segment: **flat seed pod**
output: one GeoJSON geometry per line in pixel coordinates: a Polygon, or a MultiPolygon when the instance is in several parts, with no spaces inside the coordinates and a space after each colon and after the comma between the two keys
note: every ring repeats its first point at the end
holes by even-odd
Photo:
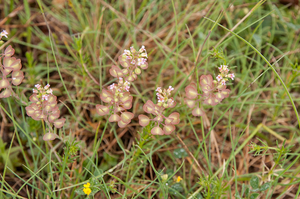
{"type": "Polygon", "coordinates": [[[145,63],[140,65],[141,69],[145,70],[146,69],[148,68],[148,63],[146,61],[145,63]]]}
{"type": "Polygon", "coordinates": [[[9,85],[9,81],[7,79],[3,79],[1,80],[0,81],[0,89],[7,88],[9,85]]]}
{"type": "Polygon", "coordinates": [[[17,85],[15,86],[20,85],[24,78],[24,76],[23,72],[19,70],[20,71],[14,71],[12,74],[12,84],[17,85]]]}
{"type": "Polygon", "coordinates": [[[160,115],[159,115],[153,119],[155,121],[161,123],[162,122],[164,118],[160,115]]]}
{"type": "Polygon", "coordinates": [[[151,131],[151,134],[156,135],[163,135],[164,133],[164,131],[158,126],[154,127],[151,131]]]}
{"type": "Polygon", "coordinates": [[[138,75],[142,74],[141,73],[141,69],[137,68],[133,71],[138,75]]]}
{"type": "Polygon", "coordinates": [[[117,114],[112,114],[109,118],[109,122],[117,122],[121,120],[120,116],[117,114]]]}
{"type": "Polygon", "coordinates": [[[138,116],[139,120],[139,124],[144,127],[145,126],[147,126],[148,125],[150,121],[149,117],[148,117],[145,115],[140,115],[138,116]]]}
{"type": "Polygon", "coordinates": [[[100,96],[101,100],[107,103],[109,103],[113,100],[113,96],[112,92],[109,91],[105,89],[102,89],[102,93],[101,91],[100,96]]]}
{"type": "Polygon", "coordinates": [[[118,122],[118,126],[121,128],[123,128],[127,126],[129,124],[124,122],[124,121],[121,120],[118,122]]]}
{"type": "Polygon", "coordinates": [[[48,119],[50,123],[54,122],[55,120],[59,118],[59,114],[52,114],[48,116],[48,119]]]}
{"type": "Polygon", "coordinates": [[[204,113],[203,109],[202,109],[198,107],[192,110],[192,115],[195,116],[203,116],[204,114],[204,113]]]}
{"type": "Polygon", "coordinates": [[[205,85],[212,85],[213,83],[213,79],[211,75],[201,75],[200,79],[200,83],[201,87],[205,85]]]}
{"type": "Polygon", "coordinates": [[[122,104],[123,108],[126,109],[130,109],[132,106],[132,100],[128,100],[122,104]]]}
{"type": "Polygon", "coordinates": [[[125,55],[121,55],[117,58],[119,59],[119,63],[125,68],[128,68],[130,65],[129,61],[127,60],[127,56],[125,55]]]}
{"type": "Polygon", "coordinates": [[[109,113],[109,107],[102,105],[96,105],[96,112],[101,116],[103,116],[109,113]]]}
{"type": "Polygon", "coordinates": [[[132,118],[134,117],[134,114],[130,112],[123,112],[121,115],[121,120],[125,123],[130,123],[132,118]]]}
{"type": "Polygon", "coordinates": [[[10,57],[14,54],[15,50],[13,49],[11,45],[10,45],[5,49],[4,53],[5,57],[10,57]]]}
{"type": "Polygon", "coordinates": [[[185,98],[184,100],[187,105],[189,108],[193,108],[195,106],[196,102],[195,100],[190,100],[192,99],[185,98]]]}
{"type": "Polygon", "coordinates": [[[55,139],[59,137],[55,134],[53,133],[47,133],[43,136],[43,140],[46,141],[54,140],[55,139]]]}
{"type": "Polygon", "coordinates": [[[198,95],[197,89],[196,89],[192,86],[188,86],[185,88],[186,96],[188,99],[195,99],[198,95]]]}
{"type": "Polygon", "coordinates": [[[6,98],[11,96],[11,91],[8,89],[6,89],[0,93],[0,98],[6,98]]]}
{"type": "Polygon", "coordinates": [[[174,112],[170,114],[168,118],[172,119],[171,123],[169,123],[175,125],[178,124],[180,121],[180,114],[178,112],[174,112]]]}
{"type": "Polygon", "coordinates": [[[170,124],[169,125],[165,125],[163,129],[165,135],[169,135],[170,134],[175,130],[175,126],[170,124]]]}
{"type": "Polygon", "coordinates": [[[22,66],[21,64],[21,60],[19,59],[17,59],[13,57],[5,57],[3,60],[3,64],[4,68],[10,69],[14,71],[20,70],[22,66]]]}
{"type": "Polygon", "coordinates": [[[55,123],[53,123],[56,128],[61,128],[64,124],[66,119],[64,118],[60,119],[57,120],[53,122],[55,123]]]}
{"type": "Polygon", "coordinates": [[[122,77],[123,75],[123,74],[122,70],[117,67],[118,66],[113,65],[109,71],[112,76],[115,77],[122,77]]]}

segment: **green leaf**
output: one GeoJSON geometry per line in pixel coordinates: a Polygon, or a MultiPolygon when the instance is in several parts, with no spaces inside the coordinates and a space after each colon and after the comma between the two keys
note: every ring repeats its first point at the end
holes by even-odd
{"type": "Polygon", "coordinates": [[[259,193],[253,193],[252,195],[251,193],[250,199],[254,199],[258,197],[259,195],[259,193]]]}
{"type": "Polygon", "coordinates": [[[92,179],[91,177],[91,181],[93,185],[97,185],[100,184],[99,180],[97,178],[93,177],[92,179]]]}
{"type": "Polygon", "coordinates": [[[179,192],[179,193],[184,191],[184,190],[181,184],[180,183],[176,183],[174,184],[170,187],[169,192],[172,194],[177,195],[177,192],[179,192]]]}
{"type": "Polygon", "coordinates": [[[75,190],[75,194],[76,193],[79,195],[87,195],[83,192],[83,188],[78,188],[75,190]]]}
{"type": "Polygon", "coordinates": [[[95,169],[94,176],[99,176],[103,174],[103,170],[101,169],[97,169],[96,171],[95,169]]]}
{"type": "Polygon", "coordinates": [[[173,175],[174,174],[174,170],[170,169],[168,169],[167,168],[166,173],[168,176],[169,177],[173,175]]]}
{"type": "Polygon", "coordinates": [[[249,197],[250,189],[248,188],[246,188],[245,195],[247,199],[249,197]]]}
{"type": "Polygon", "coordinates": [[[260,189],[260,191],[264,191],[270,188],[271,186],[271,182],[266,182],[268,183],[263,184],[260,189]]]}
{"type": "Polygon", "coordinates": [[[184,150],[186,149],[180,148],[176,149],[173,151],[173,153],[176,159],[177,158],[181,158],[189,156],[188,155],[186,151],[184,150]]]}
{"type": "Polygon", "coordinates": [[[250,180],[250,184],[253,189],[255,189],[259,188],[259,178],[257,176],[253,176],[250,180]]]}

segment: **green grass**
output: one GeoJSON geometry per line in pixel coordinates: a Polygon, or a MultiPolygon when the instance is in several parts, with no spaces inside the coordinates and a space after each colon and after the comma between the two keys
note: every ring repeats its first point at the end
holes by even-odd
{"type": "Polygon", "coordinates": [[[89,198],[236,198],[247,198],[244,194],[249,187],[253,198],[257,192],[260,198],[298,198],[300,190],[299,133],[299,81],[300,69],[298,65],[300,19],[298,6],[288,6],[268,1],[201,1],[196,3],[192,1],[134,1],[76,0],[64,1],[60,8],[59,1],[16,1],[4,0],[1,9],[1,19],[9,16],[3,27],[9,32],[9,37],[0,48],[12,45],[16,50],[15,56],[21,58],[25,77],[23,83],[14,90],[26,104],[36,83],[49,83],[58,99],[62,117],[67,118],[64,127],[55,131],[60,138],[46,143],[42,138],[46,131],[42,122],[33,120],[26,115],[25,106],[13,98],[1,99],[0,154],[1,185],[0,198],[87,198],[83,191],[83,185],[90,181],[92,193],[89,198]],[[109,73],[110,66],[117,63],[117,57],[132,45],[137,49],[144,44],[147,50],[149,66],[132,85],[131,92],[134,97],[132,111],[135,115],[130,125],[122,129],[117,124],[108,122],[108,117],[97,115],[95,105],[102,104],[99,95],[102,89],[116,81],[109,73]],[[236,79],[229,84],[230,96],[216,106],[204,105],[206,116],[194,117],[183,101],[185,94],[184,88],[191,82],[198,82],[201,75],[211,74],[214,78],[218,72],[217,68],[225,62],[230,66],[230,70],[235,73],[236,79]],[[171,84],[175,89],[173,95],[178,105],[165,115],[175,111],[180,113],[180,122],[170,136],[152,136],[150,126],[143,128],[138,124],[138,114],[144,114],[143,105],[147,100],[155,100],[155,89],[160,86],[167,88],[171,84]],[[223,53],[224,60],[215,58],[212,52],[223,53]],[[14,16],[8,14],[21,6],[14,16]],[[179,175],[183,180],[175,182],[179,175]]]}

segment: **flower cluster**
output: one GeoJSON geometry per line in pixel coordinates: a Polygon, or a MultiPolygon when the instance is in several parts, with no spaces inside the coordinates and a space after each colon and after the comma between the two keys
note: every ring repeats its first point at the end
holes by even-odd
{"type": "Polygon", "coordinates": [[[234,74],[228,74],[229,70],[227,66],[223,65],[219,67],[220,73],[217,77],[217,80],[213,80],[212,76],[210,75],[203,75],[200,77],[200,81],[199,83],[201,91],[202,89],[202,94],[199,94],[198,91],[196,83],[192,83],[188,85],[185,89],[186,96],[185,101],[185,102],[189,108],[193,108],[192,113],[192,115],[197,116],[201,116],[204,114],[204,110],[200,107],[199,106],[199,102],[202,101],[204,105],[205,104],[211,105],[214,106],[220,103],[223,99],[228,97],[229,95],[230,90],[226,88],[226,81],[228,81],[228,78],[234,79],[234,74]]]}
{"type": "Polygon", "coordinates": [[[222,65],[219,67],[218,68],[220,72],[218,76],[216,78],[219,84],[222,85],[226,85],[226,83],[228,80],[228,78],[231,78],[233,81],[235,77],[234,73],[228,74],[229,71],[228,66],[224,65],[222,65]]]}
{"type": "MultiPolygon", "coordinates": [[[[10,46],[8,46],[5,50],[3,54],[2,53],[0,59],[2,59],[2,61],[0,61],[0,72],[1,70],[0,77],[0,98],[6,98],[12,95],[12,84],[16,86],[20,84],[24,78],[24,74],[21,70],[22,66],[21,64],[21,60],[11,56],[15,53],[15,50],[10,46]]],[[[4,33],[4,36],[2,31],[0,37],[5,36],[6,36],[4,33]]]]}
{"type": "Polygon", "coordinates": [[[108,103],[110,105],[105,106],[100,104],[96,105],[96,110],[99,115],[102,116],[109,114],[111,109],[113,110],[113,114],[109,117],[109,121],[112,122],[118,122],[118,127],[123,128],[128,124],[132,121],[131,120],[134,116],[134,114],[130,112],[126,111],[132,107],[132,102],[133,98],[129,92],[130,84],[128,81],[124,81],[120,76],[119,81],[119,83],[108,86],[108,89],[103,89],[100,95],[101,100],[104,102],[108,103]]]}
{"type": "Polygon", "coordinates": [[[102,116],[110,114],[109,121],[112,122],[118,122],[118,127],[123,128],[129,124],[134,116],[134,114],[126,110],[131,109],[133,97],[131,95],[129,91],[130,87],[130,82],[134,81],[137,77],[137,75],[141,74],[141,69],[145,69],[148,67],[147,58],[147,54],[146,50],[143,45],[140,50],[136,51],[133,47],[130,47],[130,50],[124,50],[124,53],[118,58],[120,63],[123,67],[122,70],[116,66],[112,66],[109,71],[112,76],[118,78],[119,80],[118,84],[113,83],[112,85],[108,86],[108,89],[103,89],[100,95],[102,101],[109,104],[106,106],[100,104],[96,105],[96,110],[99,115],[102,116]]]}
{"type": "Polygon", "coordinates": [[[174,90],[171,86],[167,89],[162,90],[159,86],[156,90],[157,92],[158,103],[156,104],[149,100],[144,104],[143,109],[146,113],[152,114],[156,117],[154,119],[150,119],[148,116],[144,115],[139,115],[139,124],[142,126],[147,126],[150,122],[150,120],[154,121],[158,124],[153,129],[152,127],[151,133],[154,135],[168,135],[172,133],[175,129],[175,125],[179,123],[180,121],[179,116],[180,116],[178,112],[174,112],[169,115],[168,117],[164,116],[164,110],[167,108],[171,108],[175,107],[176,103],[173,99],[174,98],[169,98],[170,95],[172,90],[174,90]],[[163,129],[159,126],[164,125],[163,129]]]}
{"type": "Polygon", "coordinates": [[[31,102],[34,102],[32,104],[26,107],[26,111],[27,115],[31,117],[35,120],[43,120],[47,123],[53,123],[56,128],[61,128],[64,124],[65,120],[64,118],[58,119],[60,115],[60,111],[57,105],[57,98],[56,96],[52,94],[52,89],[50,89],[50,85],[48,83],[46,86],[42,87],[42,86],[38,84],[34,86],[37,88],[33,89],[33,93],[29,98],[31,102]]]}
{"type": "Polygon", "coordinates": [[[84,184],[83,192],[88,196],[90,195],[92,191],[91,192],[90,183],[85,183],[87,184],[84,184]]]}
{"type": "Polygon", "coordinates": [[[3,36],[7,38],[9,37],[7,36],[8,34],[6,30],[3,30],[0,34],[0,40],[1,40],[3,36]]]}
{"type": "Polygon", "coordinates": [[[141,69],[146,69],[148,68],[147,57],[148,59],[146,50],[144,46],[142,46],[139,51],[136,50],[132,47],[130,47],[130,50],[124,50],[123,54],[119,56],[119,63],[123,66],[124,70],[123,68],[122,70],[116,66],[113,65],[110,70],[110,74],[114,77],[124,77],[125,80],[131,82],[133,81],[138,77],[136,76],[141,74],[141,69]]]}

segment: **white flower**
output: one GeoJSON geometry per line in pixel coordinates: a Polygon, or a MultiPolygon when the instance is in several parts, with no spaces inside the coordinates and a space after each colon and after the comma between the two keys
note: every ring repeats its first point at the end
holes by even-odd
{"type": "Polygon", "coordinates": [[[145,48],[145,46],[142,46],[139,51],[141,53],[145,51],[146,51],[145,48]]]}
{"type": "Polygon", "coordinates": [[[138,62],[137,65],[139,66],[143,64],[145,64],[146,59],[142,58],[138,58],[138,62]]]}
{"type": "Polygon", "coordinates": [[[160,94],[158,92],[157,96],[158,102],[164,102],[164,97],[160,94]]]}
{"type": "Polygon", "coordinates": [[[167,91],[169,95],[171,91],[175,89],[171,86],[169,86],[169,89],[168,87],[167,91]]]}
{"type": "Polygon", "coordinates": [[[112,90],[115,88],[115,84],[114,83],[108,87],[111,91],[112,90]]]}
{"type": "Polygon", "coordinates": [[[129,56],[131,55],[130,51],[128,50],[124,50],[124,53],[122,54],[129,56]]]}
{"type": "Polygon", "coordinates": [[[226,81],[223,79],[221,82],[222,85],[226,85],[226,81]]]}
{"type": "Polygon", "coordinates": [[[48,94],[52,94],[53,90],[51,89],[50,89],[46,91],[48,94]]]}
{"type": "Polygon", "coordinates": [[[227,76],[232,79],[233,81],[235,77],[234,73],[230,74],[227,76]]]}
{"type": "Polygon", "coordinates": [[[46,100],[47,102],[49,95],[42,95],[42,100],[46,100]]]}
{"type": "Polygon", "coordinates": [[[215,78],[219,81],[221,81],[222,80],[222,76],[220,75],[219,75],[215,78]]]}
{"type": "Polygon", "coordinates": [[[173,90],[175,89],[171,86],[170,85],[168,89],[172,91],[173,90]]]}
{"type": "Polygon", "coordinates": [[[222,65],[218,68],[221,73],[224,72],[228,73],[229,70],[227,65],[222,65]]]}
{"type": "Polygon", "coordinates": [[[148,58],[147,55],[146,51],[145,53],[141,53],[140,56],[140,57],[147,58],[148,58]]]}
{"type": "Polygon", "coordinates": [[[6,30],[3,30],[0,34],[1,38],[3,36],[7,38],[9,38],[7,36],[8,34],[6,30]]]}
{"type": "Polygon", "coordinates": [[[39,91],[41,87],[41,85],[40,84],[36,84],[35,86],[39,91]]]}
{"type": "Polygon", "coordinates": [[[46,90],[51,86],[48,84],[43,88],[46,90]]]}
{"type": "Polygon", "coordinates": [[[162,91],[161,87],[159,87],[155,90],[160,93],[162,92],[162,91]]]}

